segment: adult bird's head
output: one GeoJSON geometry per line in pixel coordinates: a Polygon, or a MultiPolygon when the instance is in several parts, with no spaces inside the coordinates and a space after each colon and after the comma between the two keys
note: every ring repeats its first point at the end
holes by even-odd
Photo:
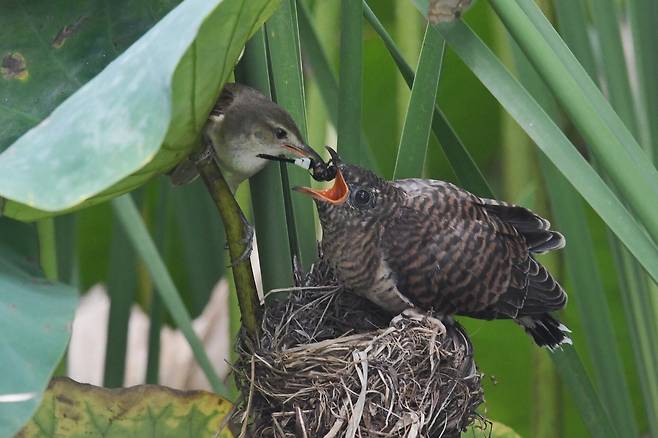
{"type": "Polygon", "coordinates": [[[332,162],[336,169],[336,176],[331,187],[324,189],[316,189],[305,187],[295,187],[296,191],[307,194],[314,198],[323,227],[358,228],[371,225],[378,220],[389,215],[400,195],[399,191],[392,185],[369,170],[342,162],[337,153],[332,148],[327,148],[332,156],[332,162]]]}
{"type": "Polygon", "coordinates": [[[322,161],[320,156],[306,144],[295,122],[287,111],[253,88],[238,84],[227,84],[209,118],[205,128],[205,134],[213,145],[223,171],[228,171],[235,180],[241,181],[255,174],[267,164],[267,160],[258,155],[264,155],[311,159],[315,161],[322,161]]]}

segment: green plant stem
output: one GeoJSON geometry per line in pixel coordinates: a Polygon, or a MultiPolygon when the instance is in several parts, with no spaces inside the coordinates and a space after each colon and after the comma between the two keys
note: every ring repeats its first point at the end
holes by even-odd
{"type": "Polygon", "coordinates": [[[107,285],[107,290],[110,301],[109,317],[108,317],[103,386],[112,388],[123,386],[125,369],[128,333],[131,308],[135,298],[137,286],[137,278],[135,253],[119,220],[115,219],[112,229],[112,238],[110,246],[110,262],[107,285]]]}
{"type": "MultiPolygon", "coordinates": [[[[617,345],[611,314],[599,272],[595,263],[596,259],[592,239],[580,199],[554,166],[543,157],[541,163],[551,201],[552,209],[558,227],[567,237],[569,243],[564,250],[567,271],[574,291],[572,302],[578,310],[586,342],[585,346],[592,359],[592,368],[597,388],[603,399],[613,421],[630,436],[638,436],[631,398],[624,372],[621,353],[617,345]]],[[[628,283],[621,295],[639,292],[628,290],[628,283]]],[[[640,339],[632,336],[633,340],[640,339]]]]}
{"type": "Polygon", "coordinates": [[[55,226],[53,217],[37,221],[37,229],[39,245],[39,257],[41,268],[44,273],[46,278],[51,281],[57,281],[58,277],[57,249],[56,245],[55,226]]]}
{"type": "Polygon", "coordinates": [[[637,121],[625,58],[623,50],[619,25],[619,19],[617,15],[617,0],[589,0],[593,21],[597,34],[603,62],[601,64],[610,103],[623,122],[636,137],[639,133],[637,121]]]}
{"type": "MultiPolygon", "coordinates": [[[[57,252],[55,222],[53,218],[40,219],[37,223],[37,230],[39,250],[39,263],[46,279],[54,282],[58,280],[58,269],[57,252]]],[[[54,373],[55,376],[66,375],[68,348],[64,353],[54,373]]]]}
{"type": "Polygon", "coordinates": [[[145,383],[150,384],[159,384],[159,379],[161,336],[161,329],[163,324],[164,314],[164,310],[162,304],[162,300],[159,294],[156,293],[152,295],[149,311],[150,322],[148,336],[148,350],[145,383]]]}
{"type": "MultiPolygon", "coordinates": [[[[145,382],[148,384],[159,384],[160,352],[161,343],[160,340],[163,321],[165,315],[162,300],[159,294],[153,288],[150,294],[149,313],[150,321],[148,335],[148,350],[145,382]]],[[[167,240],[167,232],[169,218],[173,216],[169,212],[171,203],[170,182],[163,179],[160,181],[154,220],[155,224],[154,239],[156,246],[161,254],[166,254],[167,240]]]]}
{"type": "Polygon", "coordinates": [[[341,35],[340,58],[339,87],[339,99],[337,135],[337,142],[342,158],[351,163],[359,165],[363,165],[363,156],[362,147],[360,143],[362,114],[363,72],[362,10],[363,6],[358,0],[341,0],[341,35]]]}
{"type": "Polygon", "coordinates": [[[639,90],[636,95],[640,103],[640,110],[637,115],[645,115],[639,119],[644,140],[644,148],[652,154],[654,164],[658,165],[658,112],[658,59],[658,52],[655,47],[658,40],[658,3],[654,0],[635,0],[627,2],[634,47],[635,51],[635,60],[637,68],[639,90]]]}
{"type": "Polygon", "coordinates": [[[416,177],[422,176],[432,124],[434,106],[436,101],[445,43],[442,37],[431,29],[428,23],[426,30],[420,55],[416,74],[412,89],[395,165],[393,179],[416,177]]]}
{"type": "MultiPolygon", "coordinates": [[[[435,103],[432,121],[432,129],[461,184],[468,190],[481,196],[494,198],[493,192],[474,160],[457,135],[438,105],[435,103]]],[[[365,1],[363,1],[365,18],[382,39],[409,88],[412,88],[415,76],[411,66],[406,62],[397,46],[382,24],[365,1]]]]}
{"type": "Polygon", "coordinates": [[[173,319],[187,340],[199,365],[204,373],[215,393],[227,399],[229,392],[215,371],[205,351],[202,343],[192,328],[191,318],[169,273],[130,195],[128,194],[112,200],[112,206],[135,250],[139,254],[151,276],[156,287],[173,319]]]}
{"type": "MultiPolygon", "coordinates": [[[[307,139],[307,131],[303,76],[301,66],[301,60],[296,2],[292,0],[283,0],[278,8],[266,24],[267,40],[267,45],[269,56],[272,90],[273,97],[278,103],[288,110],[298,126],[303,137],[307,139]]],[[[289,189],[284,180],[284,198],[293,208],[287,210],[290,241],[296,244],[291,252],[299,257],[303,267],[308,268],[316,256],[316,236],[312,201],[308,197],[300,196],[291,197],[289,189]]],[[[291,168],[282,172],[282,179],[288,177],[293,186],[310,186],[310,178],[309,174],[296,168],[291,168]]]]}
{"type": "Polygon", "coordinates": [[[240,257],[248,250],[247,243],[243,240],[247,234],[246,225],[246,219],[220,171],[219,167],[210,153],[197,162],[197,167],[216,206],[224,223],[231,260],[233,267],[233,272],[243,325],[253,342],[258,342],[261,312],[251,263],[248,257],[240,261],[240,257]]]}
{"type": "MultiPolygon", "coordinates": [[[[657,331],[653,325],[655,318],[655,307],[651,301],[648,279],[619,240],[609,232],[608,239],[615,260],[626,321],[631,334],[631,344],[635,359],[634,363],[641,385],[645,409],[652,434],[658,436],[658,382],[655,377],[658,373],[658,363],[655,356],[657,331]]],[[[586,273],[582,268],[573,274],[575,284],[580,283],[579,289],[583,290],[583,295],[575,302],[588,301],[581,304],[583,315],[595,314],[600,317],[584,319],[591,352],[595,365],[594,369],[601,392],[606,398],[612,417],[618,425],[630,435],[637,436],[637,426],[634,421],[633,410],[625,379],[614,376],[623,372],[621,361],[611,355],[610,342],[612,330],[605,327],[606,315],[599,307],[603,302],[595,291],[602,286],[593,283],[591,274],[586,273]],[[593,342],[592,337],[600,340],[593,342]]],[[[581,3],[564,0],[558,0],[558,15],[561,32],[577,58],[593,79],[598,79],[594,57],[587,30],[587,17],[581,3]]],[[[556,217],[574,215],[573,205],[567,201],[564,205],[570,205],[568,209],[555,205],[556,217]]],[[[566,247],[567,253],[584,251],[583,242],[566,247]]],[[[623,54],[615,61],[605,58],[605,68],[610,69],[609,63],[624,64],[623,54]]],[[[579,239],[586,237],[582,231],[574,231],[572,235],[579,239]]],[[[611,93],[612,105],[619,105],[611,93]]],[[[555,186],[556,193],[566,194],[555,186]]],[[[593,260],[590,255],[582,254],[588,260],[593,260]]],[[[598,11],[598,14],[606,14],[611,11],[598,11]]],[[[605,24],[599,23],[600,30],[605,24]]],[[[603,29],[607,34],[611,29],[603,29]]],[[[643,124],[640,116],[638,123],[643,124]]],[[[616,29],[616,19],[609,20],[615,22],[616,29]]]]}
{"type": "MultiPolygon", "coordinates": [[[[284,203],[284,189],[282,182],[283,166],[272,163],[250,179],[250,186],[258,246],[258,250],[263,287],[265,291],[277,288],[289,287],[292,282],[292,263],[291,248],[295,247],[294,243],[290,241],[289,235],[294,233],[294,229],[288,230],[286,222],[286,213],[284,203]]],[[[254,34],[247,44],[242,58],[236,69],[236,78],[239,82],[252,86],[260,91],[266,96],[271,97],[265,33],[262,29],[254,34]]]]}
{"type": "Polygon", "coordinates": [[[619,287],[624,305],[625,316],[629,323],[630,339],[635,359],[635,364],[641,384],[641,392],[645,401],[644,405],[651,433],[654,437],[658,432],[658,357],[656,357],[656,326],[655,313],[646,278],[639,267],[624,248],[615,242],[615,238],[611,236],[611,246],[616,264],[619,270],[619,287]]]}
{"type": "Polygon", "coordinates": [[[596,64],[592,50],[591,43],[588,33],[587,20],[587,12],[584,0],[553,0],[555,10],[560,32],[570,48],[584,69],[593,81],[597,78],[596,64]]]}
{"type": "MultiPolygon", "coordinates": [[[[339,111],[338,101],[339,89],[338,82],[330,66],[329,61],[320,43],[319,39],[311,22],[310,14],[302,1],[298,0],[297,4],[299,8],[299,27],[302,45],[305,55],[305,59],[310,65],[312,74],[317,83],[322,98],[332,124],[338,127],[339,111]]],[[[368,142],[362,128],[360,134],[360,140],[362,165],[367,168],[377,172],[378,166],[372,150],[368,145],[368,142]]]]}
{"type": "Polygon", "coordinates": [[[583,422],[587,425],[588,429],[593,437],[602,438],[621,438],[627,436],[619,434],[610,419],[601,402],[600,398],[594,389],[575,349],[570,346],[566,346],[562,349],[556,350],[551,356],[560,377],[565,385],[571,393],[580,411],[583,422]]]}

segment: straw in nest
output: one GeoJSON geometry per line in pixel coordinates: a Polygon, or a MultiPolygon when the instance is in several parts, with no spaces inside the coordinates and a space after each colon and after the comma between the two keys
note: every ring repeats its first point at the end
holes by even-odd
{"type": "Polygon", "coordinates": [[[240,420],[251,419],[249,436],[268,437],[455,437],[479,416],[474,411],[483,401],[483,395],[470,341],[459,324],[442,324],[433,318],[400,315],[392,319],[368,301],[337,286],[330,270],[321,262],[314,266],[301,287],[294,288],[285,301],[276,301],[266,308],[258,347],[251,349],[244,340],[238,344],[240,359],[236,365],[237,377],[244,399],[240,420]]]}

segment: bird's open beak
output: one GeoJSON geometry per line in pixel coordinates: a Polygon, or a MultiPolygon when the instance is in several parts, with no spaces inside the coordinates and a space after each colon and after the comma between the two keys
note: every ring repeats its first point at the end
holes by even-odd
{"type": "Polygon", "coordinates": [[[341,204],[345,202],[349,194],[349,189],[344,179],[342,174],[338,168],[336,168],[336,175],[333,186],[327,189],[323,190],[314,189],[306,187],[295,187],[294,190],[299,192],[308,194],[314,198],[324,202],[328,202],[334,204],[341,204]]]}

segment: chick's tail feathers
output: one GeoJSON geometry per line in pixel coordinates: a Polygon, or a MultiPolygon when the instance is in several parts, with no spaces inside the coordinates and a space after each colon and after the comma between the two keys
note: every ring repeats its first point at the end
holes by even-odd
{"type": "Polygon", "coordinates": [[[545,346],[551,350],[558,348],[563,344],[574,344],[568,335],[572,332],[564,325],[548,313],[543,314],[519,316],[515,321],[523,327],[526,332],[530,335],[538,346],[545,346]]]}

